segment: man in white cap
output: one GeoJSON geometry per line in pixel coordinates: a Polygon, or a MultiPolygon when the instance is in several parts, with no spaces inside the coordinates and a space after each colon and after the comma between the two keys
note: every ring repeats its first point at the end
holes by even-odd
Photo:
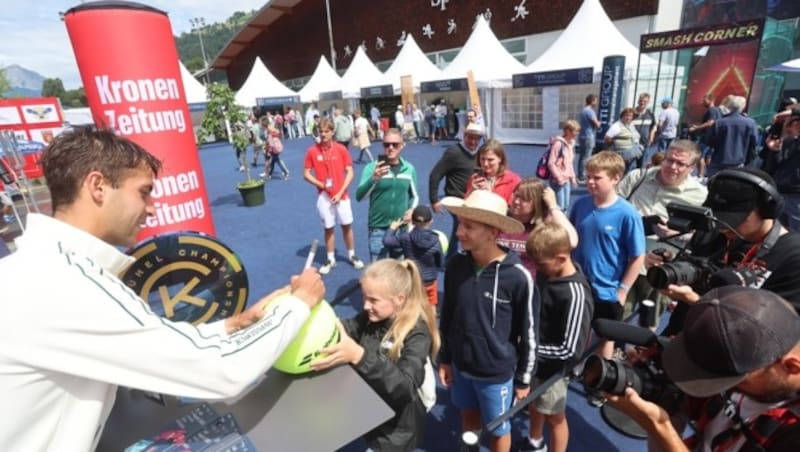
{"type": "MultiPolygon", "coordinates": [[[[442,213],[442,205],[439,199],[438,190],[441,180],[445,178],[445,195],[463,199],[465,194],[467,182],[475,170],[479,168],[476,158],[481,139],[484,135],[484,129],[478,124],[472,123],[467,125],[464,136],[462,141],[449,147],[444,153],[431,171],[429,178],[429,196],[430,204],[436,213],[442,213]]],[[[457,217],[453,214],[453,228],[449,238],[450,244],[447,257],[452,256],[458,249],[458,240],[456,234],[458,223],[457,217]]]]}
{"type": "MultiPolygon", "coordinates": [[[[477,431],[507,411],[514,400],[527,396],[534,367],[536,346],[535,326],[538,321],[539,297],[530,274],[521,263],[519,255],[497,245],[496,238],[500,232],[520,233],[524,230],[523,224],[506,215],[508,205],[500,195],[484,190],[475,190],[467,198],[445,197],[440,203],[459,219],[457,234],[465,252],[453,256],[445,266],[444,299],[440,324],[442,339],[439,373],[443,385],[451,390],[452,403],[461,411],[462,431],[477,431]]],[[[508,451],[511,445],[510,422],[506,421],[491,431],[490,451],[508,451]]]]}

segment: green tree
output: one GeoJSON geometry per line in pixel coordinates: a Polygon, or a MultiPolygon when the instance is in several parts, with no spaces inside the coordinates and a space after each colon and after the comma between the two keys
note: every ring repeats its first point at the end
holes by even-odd
{"type": "MultiPolygon", "coordinates": [[[[231,126],[238,124],[244,124],[247,118],[246,111],[235,103],[235,93],[226,85],[218,83],[212,83],[207,86],[208,102],[201,126],[204,132],[213,134],[216,139],[227,137],[225,122],[226,118],[231,126]]],[[[198,142],[205,142],[204,137],[199,137],[198,142]]],[[[236,143],[235,144],[241,145],[244,143],[236,143]]],[[[246,143],[244,145],[240,147],[246,147],[246,143]]]]}
{"type": "Polygon", "coordinates": [[[63,102],[66,91],[60,78],[48,78],[43,81],[42,88],[42,97],[57,97],[62,100],[62,104],[63,102]]]}
{"type": "Polygon", "coordinates": [[[0,98],[6,97],[6,93],[11,90],[10,82],[9,82],[4,68],[0,66],[0,98]]]}

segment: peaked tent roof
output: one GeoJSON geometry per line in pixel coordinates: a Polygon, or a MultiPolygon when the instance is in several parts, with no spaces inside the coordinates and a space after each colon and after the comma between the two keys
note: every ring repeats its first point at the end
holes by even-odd
{"type": "Polygon", "coordinates": [[[207,96],[206,88],[196,79],[192,75],[179,59],[179,65],[187,103],[202,103],[208,101],[207,96]]]}
{"type": "Polygon", "coordinates": [[[412,80],[415,85],[418,85],[420,81],[442,79],[441,71],[424,53],[416,42],[412,35],[408,34],[403,46],[393,62],[384,74],[385,79],[385,83],[391,83],[395,90],[399,90],[401,77],[405,75],[412,75],[412,80]]]}
{"type": "MultiPolygon", "coordinates": [[[[603,59],[609,55],[624,55],[626,59],[626,67],[635,69],[639,55],[639,50],[624,37],[610,19],[598,0],[585,0],[567,27],[551,45],[535,60],[527,67],[526,72],[539,72],[592,66],[596,72],[601,71],[603,59]]],[[[642,55],[642,66],[656,63],[649,57],[642,55]]]]}
{"type": "Polygon", "coordinates": [[[367,55],[362,46],[359,45],[349,67],[340,80],[344,98],[356,98],[360,97],[360,88],[365,87],[374,86],[386,84],[384,76],[373,63],[367,55]]]}
{"type": "Polygon", "coordinates": [[[479,14],[474,30],[458,54],[447,67],[443,70],[439,79],[450,79],[466,77],[468,70],[472,70],[476,85],[487,87],[497,87],[510,86],[512,74],[525,71],[525,66],[512,56],[499,41],[491,30],[489,25],[483,17],[479,14]]]}
{"type": "Polygon", "coordinates": [[[791,60],[775,65],[771,66],[767,68],[769,70],[787,72],[800,72],[800,58],[791,60]]]}
{"type": "Polygon", "coordinates": [[[321,56],[318,64],[314,72],[309,80],[306,84],[297,94],[299,94],[302,102],[311,102],[319,100],[319,92],[337,91],[341,89],[341,79],[334,69],[330,65],[326,60],[325,56],[321,56]]]}
{"type": "Polygon", "coordinates": [[[277,80],[264,64],[260,57],[257,57],[254,63],[250,73],[242,86],[236,93],[235,100],[238,105],[247,106],[255,106],[257,98],[295,96],[298,94],[287,87],[277,80]]]}

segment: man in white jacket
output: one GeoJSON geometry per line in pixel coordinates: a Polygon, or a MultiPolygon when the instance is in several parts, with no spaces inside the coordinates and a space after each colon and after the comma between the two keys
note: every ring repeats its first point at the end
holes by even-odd
{"type": "Polygon", "coordinates": [[[107,130],[78,129],[55,138],[40,160],[52,195],[53,217],[29,214],[25,234],[17,241],[18,251],[0,261],[3,283],[2,314],[0,322],[0,444],[6,451],[94,450],[114,402],[118,385],[161,393],[207,399],[235,397],[267,371],[307,319],[310,309],[324,297],[324,286],[315,270],[307,270],[288,286],[258,301],[253,307],[233,317],[199,326],[160,317],[116,276],[134,260],[114,247],[133,245],[145,219],[155,213],[151,189],[162,163],[138,145],[107,130]]]}

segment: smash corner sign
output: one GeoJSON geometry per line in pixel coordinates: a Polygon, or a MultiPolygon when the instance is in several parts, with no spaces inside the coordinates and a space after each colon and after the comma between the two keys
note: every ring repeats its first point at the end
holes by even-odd
{"type": "Polygon", "coordinates": [[[685,29],[642,35],[640,41],[640,51],[644,53],[678,49],[690,47],[695,47],[728,44],[760,39],[763,33],[764,23],[763,19],[740,22],[720,24],[707,27],[685,29]]]}

